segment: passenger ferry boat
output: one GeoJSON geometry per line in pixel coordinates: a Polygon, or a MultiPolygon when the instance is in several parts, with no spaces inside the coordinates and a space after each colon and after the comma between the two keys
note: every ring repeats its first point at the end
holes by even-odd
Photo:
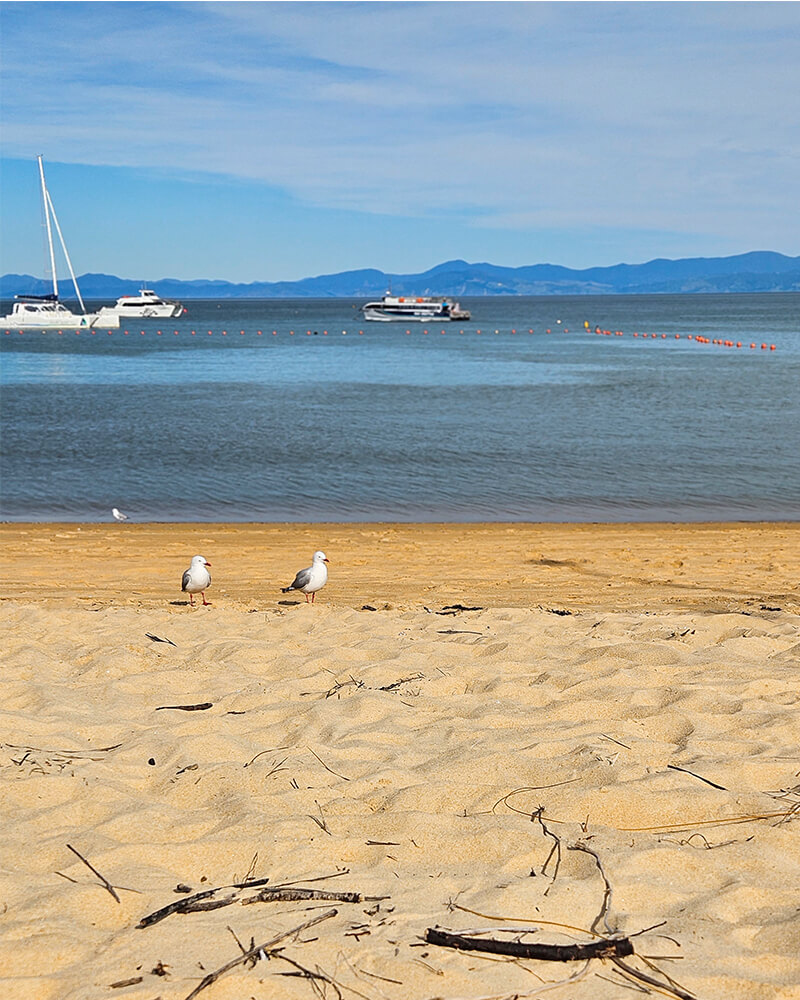
{"type": "Polygon", "coordinates": [[[373,321],[440,322],[455,320],[469,320],[471,316],[469,311],[461,308],[459,303],[445,297],[427,297],[397,296],[387,292],[381,300],[366,303],[362,308],[364,319],[373,321]]]}
{"type": "Polygon", "coordinates": [[[184,311],[184,306],[179,302],[162,299],[153,289],[141,288],[137,295],[124,295],[119,298],[114,306],[103,307],[99,314],[101,318],[115,316],[122,320],[126,317],[139,318],[172,318],[180,316],[184,311]]]}

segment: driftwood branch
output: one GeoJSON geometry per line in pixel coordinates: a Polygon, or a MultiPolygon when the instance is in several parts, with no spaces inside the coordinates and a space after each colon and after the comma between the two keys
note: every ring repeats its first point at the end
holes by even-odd
{"type": "MultiPolygon", "coordinates": [[[[357,892],[341,892],[304,888],[285,883],[260,889],[256,894],[242,898],[241,892],[230,893],[223,897],[214,897],[225,890],[247,890],[265,886],[269,879],[254,879],[201,891],[174,901],[141,919],[136,928],[141,929],[148,927],[175,913],[189,913],[213,910],[237,903],[247,904],[263,902],[322,901],[331,901],[347,903],[359,903],[368,898],[357,892]]],[[[320,878],[328,878],[334,876],[324,876],[320,878]]]]}
{"type": "Polygon", "coordinates": [[[599,958],[625,957],[634,954],[633,945],[627,937],[608,939],[601,939],[584,944],[562,945],[554,945],[531,943],[524,943],[494,939],[482,939],[460,935],[431,928],[427,928],[424,940],[430,944],[466,951],[478,951],[510,956],[518,958],[565,962],[599,958]]]}
{"type": "MultiPolygon", "coordinates": [[[[208,900],[217,893],[225,889],[237,888],[236,889],[256,887],[265,885],[270,879],[264,878],[204,890],[177,900],[142,918],[136,927],[140,929],[145,928],[158,922],[170,915],[177,912],[188,912],[200,908],[197,904],[203,900],[208,900]]],[[[217,905],[226,905],[224,902],[217,905]]]]}
{"type": "Polygon", "coordinates": [[[353,892],[332,892],[324,890],[319,890],[300,888],[290,888],[277,886],[265,888],[253,896],[243,899],[241,903],[246,904],[261,902],[321,900],[354,903],[362,902],[364,898],[361,894],[353,892]]]}

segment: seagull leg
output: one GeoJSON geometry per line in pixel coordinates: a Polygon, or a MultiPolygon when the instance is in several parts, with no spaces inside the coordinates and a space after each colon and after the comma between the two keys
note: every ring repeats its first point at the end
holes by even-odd
{"type": "Polygon", "coordinates": [[[314,603],[315,601],[315,593],[317,592],[313,592],[311,596],[311,603],[314,603]]]}
{"type": "Polygon", "coordinates": [[[211,602],[207,602],[205,598],[205,594],[204,591],[201,591],[202,596],[203,600],[203,605],[205,606],[209,606],[211,602]]]}
{"type": "Polygon", "coordinates": [[[193,596],[190,592],[190,606],[194,607],[193,602],[193,596]]]}
{"type": "Polygon", "coordinates": [[[309,595],[307,594],[305,595],[306,603],[309,603],[309,595]]]}

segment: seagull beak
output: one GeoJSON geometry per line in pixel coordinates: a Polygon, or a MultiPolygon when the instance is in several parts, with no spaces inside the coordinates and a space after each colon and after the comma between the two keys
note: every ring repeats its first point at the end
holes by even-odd
{"type": "Polygon", "coordinates": [[[323,561],[326,563],[329,563],[330,562],[329,559],[325,558],[323,561]]]}
{"type": "Polygon", "coordinates": [[[206,561],[204,565],[210,567],[211,565],[211,563],[206,561]]]}

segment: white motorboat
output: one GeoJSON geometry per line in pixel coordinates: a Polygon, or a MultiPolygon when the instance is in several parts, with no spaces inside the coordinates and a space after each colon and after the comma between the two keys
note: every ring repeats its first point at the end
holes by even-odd
{"type": "Polygon", "coordinates": [[[181,316],[185,310],[182,303],[175,301],[163,299],[152,289],[140,288],[137,295],[124,295],[119,298],[114,306],[104,307],[100,310],[100,317],[115,315],[119,320],[123,320],[127,317],[138,318],[173,318],[181,316]]]}
{"type": "Polygon", "coordinates": [[[38,159],[44,215],[46,227],[53,292],[47,295],[16,295],[10,314],[3,317],[3,324],[19,329],[55,329],[59,328],[74,329],[92,327],[101,324],[108,326],[119,326],[119,321],[111,317],[101,320],[98,313],[88,313],[83,302],[71,262],[50,195],[46,185],[41,154],[38,159]],[[73,313],[59,301],[58,284],[52,233],[53,225],[56,230],[64,256],[66,260],[81,310],[79,314],[73,313]]]}
{"type": "Polygon", "coordinates": [[[469,320],[471,316],[469,311],[461,308],[459,303],[444,297],[427,297],[397,296],[387,292],[381,300],[366,303],[362,308],[364,319],[373,321],[442,322],[454,320],[469,320]]]}

